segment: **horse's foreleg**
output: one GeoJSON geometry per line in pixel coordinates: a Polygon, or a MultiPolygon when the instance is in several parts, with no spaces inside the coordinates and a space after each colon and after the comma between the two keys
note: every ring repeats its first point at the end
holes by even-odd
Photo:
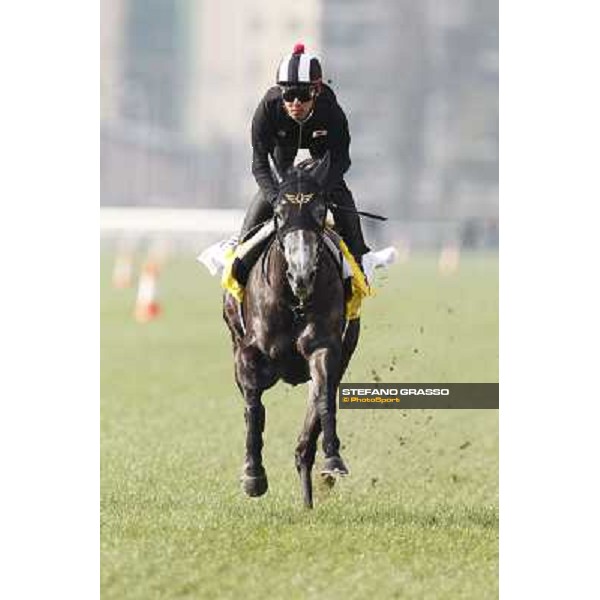
{"type": "Polygon", "coordinates": [[[256,349],[251,347],[247,347],[236,350],[236,380],[245,400],[245,409],[244,414],[246,425],[246,453],[241,480],[243,488],[246,494],[253,497],[263,495],[268,490],[268,483],[266,473],[262,463],[263,434],[265,425],[265,410],[261,398],[270,373],[264,359],[256,349]]]}
{"type": "Polygon", "coordinates": [[[315,350],[310,356],[309,363],[311,378],[315,388],[314,399],[323,434],[323,450],[325,459],[324,466],[321,472],[324,475],[347,475],[348,471],[339,454],[340,443],[336,429],[336,401],[335,394],[340,372],[340,352],[328,347],[315,350]]]}
{"type": "Polygon", "coordinates": [[[246,405],[244,414],[246,425],[246,455],[241,479],[243,488],[246,494],[253,497],[263,495],[268,490],[268,481],[262,462],[263,435],[265,423],[265,409],[261,401],[261,392],[245,392],[246,405]]]}
{"type": "Polygon", "coordinates": [[[358,342],[360,331],[360,317],[349,321],[344,334],[342,346],[342,354],[340,374],[340,379],[342,378],[347,368],[351,358],[356,348],[358,342]]]}
{"type": "Polygon", "coordinates": [[[309,394],[307,411],[302,431],[299,436],[295,454],[296,466],[300,477],[303,493],[304,503],[307,508],[313,508],[312,487],[312,481],[311,474],[315,459],[317,446],[317,440],[321,430],[321,424],[314,400],[313,387],[315,386],[309,381],[309,394]]]}

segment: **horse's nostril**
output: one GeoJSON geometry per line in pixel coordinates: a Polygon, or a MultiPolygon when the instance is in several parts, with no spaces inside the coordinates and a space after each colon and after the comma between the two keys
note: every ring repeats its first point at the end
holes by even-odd
{"type": "Polygon", "coordinates": [[[290,271],[286,271],[286,276],[289,284],[295,294],[306,295],[312,287],[314,283],[316,271],[311,271],[308,273],[301,274],[290,271]]]}

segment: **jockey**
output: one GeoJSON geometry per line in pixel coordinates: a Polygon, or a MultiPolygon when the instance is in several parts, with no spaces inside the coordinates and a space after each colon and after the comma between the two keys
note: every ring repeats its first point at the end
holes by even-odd
{"type": "MultiPolygon", "coordinates": [[[[255,111],[252,126],[252,144],[253,150],[252,171],[259,187],[244,220],[241,233],[242,238],[258,224],[271,218],[273,211],[273,204],[278,195],[278,187],[271,170],[269,160],[270,155],[281,174],[292,165],[299,148],[307,148],[313,158],[322,158],[330,150],[330,167],[325,189],[332,203],[356,211],[352,195],[343,178],[351,163],[349,155],[350,138],[347,119],[331,88],[322,82],[322,72],[319,60],[315,57],[305,53],[304,44],[295,44],[292,54],[283,57],[277,72],[276,85],[268,90],[255,111]]],[[[362,265],[362,256],[370,251],[364,240],[358,215],[354,212],[332,208],[337,228],[357,262],[362,265]]]]}

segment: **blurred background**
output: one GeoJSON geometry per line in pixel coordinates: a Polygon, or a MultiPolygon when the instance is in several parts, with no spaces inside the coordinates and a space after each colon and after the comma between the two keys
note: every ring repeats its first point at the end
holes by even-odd
{"type": "MultiPolygon", "coordinates": [[[[256,187],[251,172],[250,124],[254,110],[267,88],[273,85],[278,62],[300,40],[321,59],[325,80],[329,80],[350,123],[352,166],[346,178],[360,208],[391,217],[386,225],[363,220],[369,242],[375,245],[402,240],[416,247],[430,248],[453,242],[466,249],[498,248],[498,0],[305,0],[301,3],[276,3],[265,0],[101,0],[101,205],[114,217],[116,207],[188,209],[189,222],[203,220],[202,235],[219,238],[236,226],[256,187]]],[[[117,220],[103,228],[105,233],[125,229],[117,220]]]]}

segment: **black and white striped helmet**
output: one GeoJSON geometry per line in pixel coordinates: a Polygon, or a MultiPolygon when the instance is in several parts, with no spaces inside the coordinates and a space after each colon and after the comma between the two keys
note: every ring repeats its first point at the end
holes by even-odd
{"type": "Polygon", "coordinates": [[[322,78],[322,71],[320,63],[317,57],[309,54],[305,54],[305,48],[303,44],[299,43],[294,46],[292,54],[285,56],[282,60],[277,70],[276,83],[279,85],[307,85],[320,82],[322,78]]]}

